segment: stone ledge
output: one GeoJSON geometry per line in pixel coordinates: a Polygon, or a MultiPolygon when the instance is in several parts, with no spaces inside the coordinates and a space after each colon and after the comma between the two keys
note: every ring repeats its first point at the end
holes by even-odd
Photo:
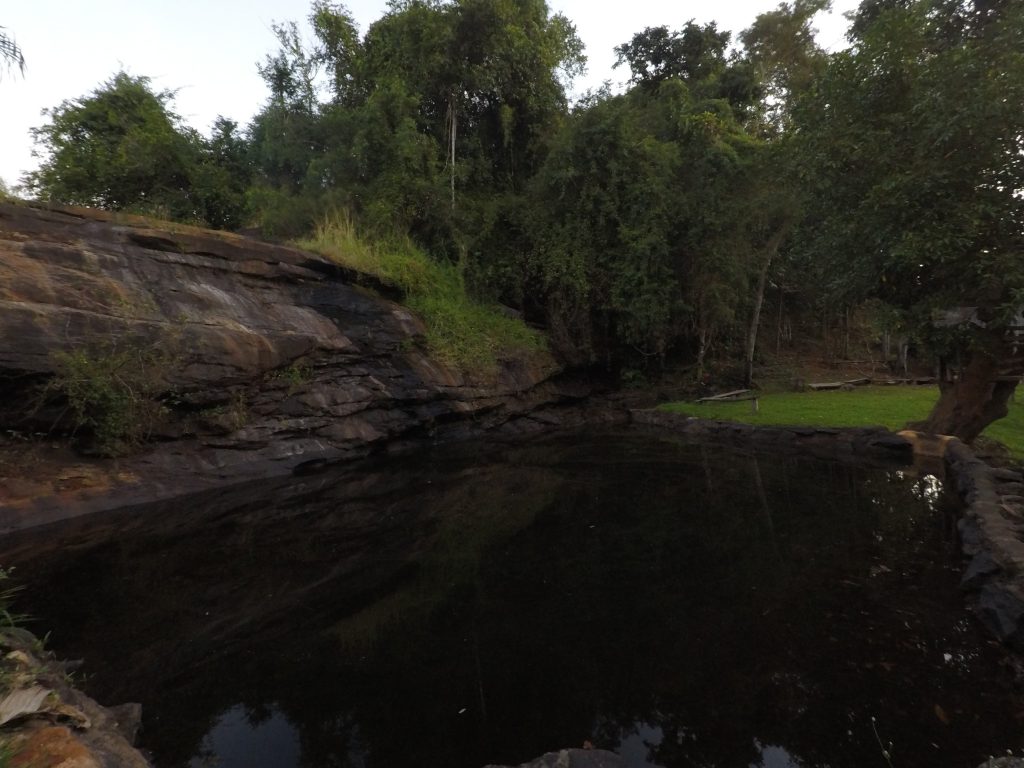
{"type": "Polygon", "coordinates": [[[770,447],[775,451],[790,451],[810,454],[819,458],[910,465],[914,457],[913,443],[904,436],[898,435],[882,427],[836,428],[797,426],[760,426],[694,417],[651,409],[635,409],[630,411],[633,423],[668,429],[676,433],[702,440],[734,446],[770,447]]]}
{"type": "Polygon", "coordinates": [[[948,476],[966,506],[958,524],[962,550],[971,559],[960,584],[968,594],[969,606],[989,632],[1018,652],[1024,652],[1024,503],[1019,493],[1024,475],[1011,470],[991,467],[976,456],[970,448],[954,438],[947,445],[945,455],[948,476]]]}

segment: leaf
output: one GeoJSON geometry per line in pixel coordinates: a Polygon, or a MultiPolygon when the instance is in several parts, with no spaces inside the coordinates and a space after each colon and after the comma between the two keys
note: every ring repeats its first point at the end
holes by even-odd
{"type": "Polygon", "coordinates": [[[934,707],[934,712],[936,716],[940,721],[946,725],[950,725],[950,718],[942,707],[938,703],[934,707]]]}
{"type": "Polygon", "coordinates": [[[0,702],[0,725],[6,724],[12,720],[20,717],[38,712],[46,698],[51,692],[50,690],[39,686],[32,686],[25,689],[18,689],[7,694],[0,702]]]}

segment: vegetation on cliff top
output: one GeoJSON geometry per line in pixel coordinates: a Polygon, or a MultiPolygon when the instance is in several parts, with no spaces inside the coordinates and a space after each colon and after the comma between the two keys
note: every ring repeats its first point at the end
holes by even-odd
{"type": "Polygon", "coordinates": [[[311,237],[297,241],[299,247],[320,253],[345,266],[376,277],[400,289],[404,295],[406,304],[422,318],[426,327],[426,342],[433,357],[467,372],[489,376],[495,372],[500,360],[507,357],[532,358],[538,362],[552,364],[543,335],[525,325],[520,319],[504,314],[499,307],[474,300],[467,292],[459,266],[433,260],[407,237],[373,242],[359,236],[350,215],[340,212],[320,222],[311,237]]]}

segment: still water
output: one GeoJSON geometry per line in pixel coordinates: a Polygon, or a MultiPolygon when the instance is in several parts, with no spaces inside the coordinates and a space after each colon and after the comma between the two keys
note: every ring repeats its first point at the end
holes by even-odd
{"type": "Polygon", "coordinates": [[[85,690],[106,704],[139,700],[144,712],[141,742],[160,768],[464,767],[523,762],[546,751],[590,742],[619,752],[631,766],[850,767],[892,766],[975,766],[990,754],[1021,748],[1023,707],[1001,648],[988,642],[962,607],[953,510],[937,481],[904,472],[707,448],[647,432],[583,432],[520,444],[465,445],[355,465],[309,478],[288,478],[67,523],[0,539],[0,561],[33,587],[18,609],[36,616],[33,627],[62,658],[82,658],[85,690]]]}

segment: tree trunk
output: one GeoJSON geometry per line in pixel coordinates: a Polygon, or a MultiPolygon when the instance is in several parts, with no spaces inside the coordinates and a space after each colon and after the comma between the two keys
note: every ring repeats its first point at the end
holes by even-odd
{"type": "Polygon", "coordinates": [[[702,383],[704,372],[704,365],[707,349],[709,345],[709,332],[705,327],[701,327],[698,332],[698,351],[696,363],[696,382],[698,385],[702,383]]]}
{"type": "Polygon", "coordinates": [[[456,176],[456,144],[457,122],[457,108],[454,91],[449,95],[448,112],[448,129],[449,139],[448,156],[447,160],[450,167],[450,200],[451,210],[454,214],[456,199],[456,192],[455,188],[456,176]]]}
{"type": "Polygon", "coordinates": [[[846,360],[850,360],[849,344],[850,346],[850,310],[848,306],[844,307],[843,321],[844,329],[842,358],[846,360]]]}
{"type": "Polygon", "coordinates": [[[753,364],[760,318],[768,272],[770,268],[773,253],[771,251],[766,258],[759,274],[750,326],[747,335],[745,353],[744,383],[747,388],[751,387],[753,383],[753,364]]]}
{"type": "Polygon", "coordinates": [[[903,335],[899,340],[898,363],[899,369],[902,373],[903,377],[906,378],[909,376],[908,362],[909,348],[909,338],[903,335]]]}
{"type": "Polygon", "coordinates": [[[773,233],[766,244],[764,251],[764,260],[758,278],[753,310],[745,347],[745,386],[751,387],[753,382],[752,377],[753,363],[761,313],[768,274],[774,257],[790,229],[790,222],[786,221],[773,233]]]}
{"type": "Polygon", "coordinates": [[[775,352],[777,356],[781,353],[781,345],[783,329],[784,303],[784,289],[780,284],[779,288],[778,309],[776,335],[775,352]]]}
{"type": "Polygon", "coordinates": [[[983,432],[988,425],[1006,415],[1008,411],[1008,402],[1016,387],[1021,373],[1020,366],[1015,360],[1008,369],[1007,360],[1013,355],[1008,345],[1001,342],[992,349],[973,352],[957,381],[940,381],[941,395],[927,420],[910,426],[932,434],[954,435],[969,444],[983,432]]]}

